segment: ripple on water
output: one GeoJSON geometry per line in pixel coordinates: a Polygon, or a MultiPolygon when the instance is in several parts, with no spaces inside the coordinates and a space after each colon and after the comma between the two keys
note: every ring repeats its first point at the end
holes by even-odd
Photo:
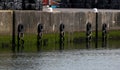
{"type": "Polygon", "coordinates": [[[50,52],[34,53],[30,53],[14,54],[0,54],[0,70],[119,70],[120,68],[120,51],[119,49],[117,50],[78,50],[58,52],[57,51],[55,52],[50,52]]]}

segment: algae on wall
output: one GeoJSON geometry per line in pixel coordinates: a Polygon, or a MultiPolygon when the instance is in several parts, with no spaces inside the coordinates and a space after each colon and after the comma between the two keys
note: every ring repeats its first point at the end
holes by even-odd
{"type": "MultiPolygon", "coordinates": [[[[52,46],[60,46],[58,45],[59,39],[59,27],[60,23],[63,23],[65,26],[65,35],[66,43],[70,43],[70,41],[79,38],[84,38],[85,41],[85,39],[86,23],[89,22],[92,24],[92,31],[94,32],[95,28],[95,13],[91,12],[92,11],[85,12],[81,11],[83,12],[51,12],[33,11],[14,11],[15,15],[15,19],[13,19],[13,11],[0,11],[0,44],[6,44],[6,43],[10,45],[11,48],[11,44],[12,36],[11,36],[13,31],[12,30],[13,20],[15,20],[15,32],[17,36],[17,30],[18,24],[23,24],[24,26],[24,35],[25,45],[30,48],[33,48],[30,46],[36,46],[37,32],[37,25],[40,24],[38,23],[43,24],[43,40],[44,40],[48,39],[49,47],[52,46]],[[2,36],[5,35],[6,35],[6,37],[2,36]],[[56,42],[57,44],[57,45],[55,44],[56,42]]],[[[119,37],[118,33],[117,35],[113,35],[111,30],[119,30],[120,28],[119,23],[119,19],[120,15],[119,12],[99,12],[98,15],[99,13],[98,21],[99,19],[98,25],[99,23],[99,31],[101,31],[102,25],[104,23],[108,24],[109,36],[113,38],[115,36],[119,37]]],[[[94,37],[94,33],[93,34],[94,37]]]]}

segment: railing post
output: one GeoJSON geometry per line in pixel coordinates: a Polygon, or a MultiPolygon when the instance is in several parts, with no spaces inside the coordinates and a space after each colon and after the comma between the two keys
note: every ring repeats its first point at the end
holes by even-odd
{"type": "Polygon", "coordinates": [[[15,46],[16,48],[15,39],[15,15],[14,10],[12,14],[13,14],[13,18],[12,31],[12,51],[15,52],[15,46]]]}
{"type": "Polygon", "coordinates": [[[98,46],[98,12],[97,8],[92,9],[94,10],[95,16],[96,17],[95,20],[96,24],[95,22],[95,48],[99,47],[98,46]]]}
{"type": "Polygon", "coordinates": [[[64,37],[64,31],[65,25],[62,23],[61,23],[59,28],[60,32],[60,41],[59,42],[60,46],[60,50],[64,49],[64,42],[65,38],[64,37]]]}

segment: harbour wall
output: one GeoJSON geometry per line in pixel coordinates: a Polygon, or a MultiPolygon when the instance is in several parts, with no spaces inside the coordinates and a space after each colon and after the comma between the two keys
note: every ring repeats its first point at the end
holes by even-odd
{"type": "MultiPolygon", "coordinates": [[[[23,24],[24,28],[24,33],[31,34],[37,34],[37,25],[39,24],[43,24],[43,32],[46,33],[50,33],[59,32],[59,26],[62,22],[65,26],[65,32],[75,32],[86,31],[86,25],[89,21],[92,25],[92,31],[96,30],[95,29],[96,21],[95,23],[96,18],[96,14],[95,13],[91,11],[87,11],[83,12],[83,11],[70,12],[64,11],[65,12],[59,11],[50,12],[36,11],[11,11],[1,10],[0,13],[0,34],[7,34],[12,35],[13,29],[13,22],[15,26],[15,32],[17,35],[17,29],[19,24],[23,24]]],[[[120,12],[114,11],[116,12],[112,11],[103,11],[98,12],[98,29],[101,30],[102,28],[102,24],[105,23],[107,24],[108,28],[108,30],[119,30],[120,28],[120,12]]]]}

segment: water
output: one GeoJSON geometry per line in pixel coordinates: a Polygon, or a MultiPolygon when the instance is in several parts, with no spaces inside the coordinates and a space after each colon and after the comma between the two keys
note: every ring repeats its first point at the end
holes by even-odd
{"type": "Polygon", "coordinates": [[[95,43],[94,42],[88,43],[87,47],[86,48],[86,43],[84,42],[67,44],[60,46],[56,44],[51,46],[40,46],[40,50],[38,52],[36,47],[32,48],[31,46],[25,46],[24,50],[23,50],[18,53],[19,52],[11,53],[7,51],[11,49],[8,49],[11,47],[5,47],[1,48],[0,54],[0,70],[119,70],[120,68],[120,52],[119,41],[115,40],[116,41],[107,41],[105,46],[103,42],[98,42],[98,47],[95,47],[95,43]],[[32,52],[28,52],[29,49],[32,52]],[[1,52],[2,50],[6,52],[1,52]],[[8,50],[6,50],[7,48],[8,50]]]}
{"type": "Polygon", "coordinates": [[[112,50],[107,49],[105,50],[76,50],[60,51],[49,52],[33,53],[23,53],[11,54],[13,53],[9,54],[0,54],[0,70],[119,70],[120,68],[120,49],[114,50],[116,49],[112,50]]]}

